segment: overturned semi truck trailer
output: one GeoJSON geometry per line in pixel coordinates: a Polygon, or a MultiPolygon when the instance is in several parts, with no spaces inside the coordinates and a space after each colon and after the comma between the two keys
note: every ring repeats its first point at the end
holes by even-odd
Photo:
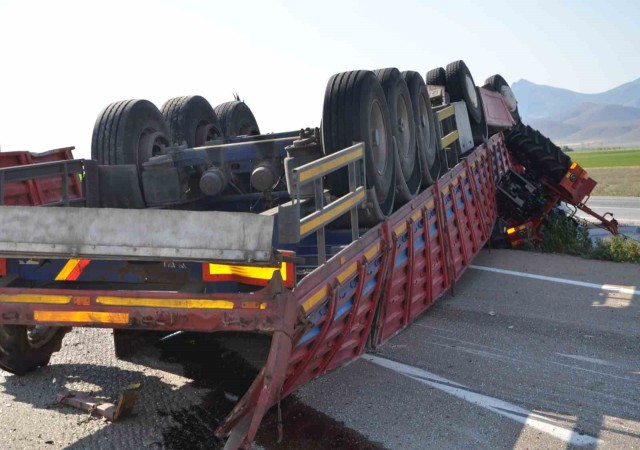
{"type": "MultiPolygon", "coordinates": [[[[70,148],[35,155],[27,152],[0,153],[0,368],[19,375],[46,365],[70,327],[102,327],[114,329],[116,353],[127,354],[131,331],[260,332],[271,336],[270,353],[263,369],[216,433],[232,448],[249,447],[266,410],[300,386],[359,357],[368,348],[379,346],[409,325],[457,281],[483,246],[492,239],[516,246],[525,236],[539,238],[538,228],[560,200],[581,207],[596,183],[545,137],[522,124],[512,90],[498,74],[478,88],[462,60],[428,72],[425,82],[418,72],[389,69],[344,72],[331,77],[326,88],[321,128],[262,135],[248,105],[236,100],[213,107],[201,96],[177,97],[166,102],[160,110],[146,100],[125,100],[108,105],[100,114],[93,130],[92,160],[72,159],[70,148]]],[[[613,232],[616,222],[601,218],[613,232]]]]}

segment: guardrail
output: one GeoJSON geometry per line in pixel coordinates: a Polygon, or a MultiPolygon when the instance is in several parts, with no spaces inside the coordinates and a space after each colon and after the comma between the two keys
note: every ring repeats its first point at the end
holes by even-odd
{"type": "Polygon", "coordinates": [[[325,226],[349,212],[351,221],[352,239],[359,239],[359,231],[357,207],[366,201],[366,183],[364,165],[364,143],[357,143],[345,149],[293,169],[293,180],[294,194],[291,204],[293,208],[297,223],[292,226],[296,229],[288,230],[291,242],[297,242],[313,233],[317,233],[318,257],[318,263],[323,264],[326,260],[325,233],[325,226]],[[326,205],[323,178],[329,174],[345,167],[348,167],[349,192],[326,205]],[[305,186],[313,183],[314,189],[313,199],[315,207],[315,211],[309,215],[301,216],[301,209],[306,199],[301,197],[301,192],[305,186]]]}

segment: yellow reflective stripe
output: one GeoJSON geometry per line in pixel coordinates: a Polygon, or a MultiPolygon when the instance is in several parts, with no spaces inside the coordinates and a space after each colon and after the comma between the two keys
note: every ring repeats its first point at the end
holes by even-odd
{"type": "Polygon", "coordinates": [[[9,294],[2,294],[0,297],[0,303],[29,303],[52,304],[68,304],[71,300],[71,296],[53,295],[27,294],[17,294],[13,295],[9,294]]]}
{"type": "Polygon", "coordinates": [[[459,139],[459,134],[457,130],[455,130],[447,135],[441,139],[441,147],[444,148],[448,147],[450,145],[454,142],[459,139]]]}
{"type": "MultiPolygon", "coordinates": [[[[320,301],[328,295],[327,287],[324,287],[317,291],[306,300],[302,305],[303,309],[307,312],[312,308],[320,301]]],[[[357,263],[355,262],[351,264],[344,270],[338,273],[336,277],[341,284],[357,272],[357,263]]],[[[380,252],[381,244],[378,242],[366,251],[364,255],[366,259],[370,261],[376,255],[380,252]]]]}
{"type": "Polygon", "coordinates": [[[188,309],[233,309],[235,304],[231,301],[223,300],[189,299],[158,299],[99,296],[96,300],[97,304],[112,306],[152,307],[163,308],[188,309]]]}
{"type": "Polygon", "coordinates": [[[302,183],[309,179],[319,175],[325,172],[329,172],[336,168],[362,158],[363,154],[362,147],[356,151],[327,162],[320,165],[299,173],[299,182],[302,183]]]}
{"type": "Polygon", "coordinates": [[[69,275],[75,268],[79,263],[81,259],[69,259],[62,269],[58,274],[55,279],[57,281],[65,281],[69,275]]]}
{"type": "Polygon", "coordinates": [[[337,274],[337,279],[341,285],[342,284],[343,284],[345,280],[346,280],[352,276],[357,272],[357,263],[354,262],[341,272],[337,274]]]}
{"type": "Polygon", "coordinates": [[[365,194],[365,190],[360,190],[355,196],[336,207],[323,213],[300,226],[300,234],[303,235],[310,231],[315,229],[322,225],[323,225],[338,217],[351,208],[355,204],[364,198],[365,194]]]}
{"type": "Polygon", "coordinates": [[[90,311],[34,311],[34,320],[40,322],[60,322],[83,323],[102,323],[125,324],[129,324],[129,313],[123,313],[94,312],[90,311]]]}
{"type": "Polygon", "coordinates": [[[365,252],[365,258],[369,261],[376,255],[379,253],[381,247],[380,243],[375,244],[375,245],[365,252]]]}
{"type": "Polygon", "coordinates": [[[279,270],[283,281],[287,281],[287,263],[283,262],[280,268],[248,266],[219,264],[209,263],[209,275],[218,275],[241,276],[241,277],[267,280],[271,280],[275,271],[279,270]]]}
{"type": "Polygon", "coordinates": [[[455,113],[455,109],[453,105],[451,105],[441,110],[436,113],[438,122],[441,122],[447,118],[452,117],[455,113]]]}
{"type": "Polygon", "coordinates": [[[327,296],[328,292],[327,287],[324,287],[316,292],[305,301],[302,305],[306,313],[315,305],[321,300],[327,296]]]}

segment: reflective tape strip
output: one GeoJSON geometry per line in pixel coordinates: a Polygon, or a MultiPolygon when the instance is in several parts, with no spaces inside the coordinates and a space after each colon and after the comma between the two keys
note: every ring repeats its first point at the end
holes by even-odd
{"type": "Polygon", "coordinates": [[[17,294],[13,295],[9,294],[0,294],[0,303],[28,303],[51,304],[68,304],[71,300],[71,296],[57,295],[24,294],[17,294]]]}
{"type": "Polygon", "coordinates": [[[81,273],[91,260],[87,259],[69,259],[65,265],[55,278],[56,281],[72,281],[77,280],[81,273]]]}
{"type": "MultiPolygon", "coordinates": [[[[313,293],[302,305],[303,308],[306,313],[329,294],[326,286],[313,293]]],[[[353,262],[345,269],[338,273],[336,277],[339,283],[342,284],[357,272],[357,263],[353,262]]],[[[371,261],[381,250],[381,243],[378,242],[365,251],[364,255],[367,261],[371,261]]]]}
{"type": "Polygon", "coordinates": [[[343,214],[365,198],[365,190],[360,186],[355,193],[348,194],[334,202],[335,206],[334,207],[328,206],[326,210],[320,213],[315,213],[307,217],[301,221],[300,231],[300,235],[303,236],[325,225],[343,214]]]}
{"type": "Polygon", "coordinates": [[[189,299],[169,299],[135,298],[104,296],[98,296],[95,303],[110,306],[150,307],[159,308],[182,309],[226,309],[224,310],[234,309],[234,302],[226,300],[189,299]]]}
{"type": "Polygon", "coordinates": [[[299,172],[299,182],[302,183],[308,180],[331,172],[335,169],[362,158],[364,154],[362,146],[360,146],[347,154],[326,162],[316,167],[313,167],[303,171],[299,172]]]}
{"type": "Polygon", "coordinates": [[[454,142],[459,139],[459,132],[456,130],[447,135],[441,139],[441,148],[445,148],[449,146],[454,142]]]}
{"type": "Polygon", "coordinates": [[[441,110],[436,113],[437,119],[440,122],[454,115],[455,113],[455,109],[453,105],[451,105],[441,110]]]}
{"type": "Polygon", "coordinates": [[[78,323],[99,323],[122,324],[129,324],[129,313],[123,313],[96,312],[90,311],[34,311],[34,320],[38,322],[55,322],[78,323]]]}
{"type": "Polygon", "coordinates": [[[321,289],[317,291],[306,300],[302,305],[303,309],[307,312],[321,300],[325,298],[328,294],[328,290],[326,286],[321,289]]]}
{"type": "MultiPolygon", "coordinates": [[[[242,265],[233,265],[210,263],[203,263],[203,281],[235,281],[241,283],[257,285],[266,285],[272,279],[275,272],[279,271],[285,286],[291,288],[295,286],[294,263],[282,261],[280,268],[242,265]]],[[[295,252],[289,251],[279,251],[284,257],[291,257],[295,256],[295,252]]]]}

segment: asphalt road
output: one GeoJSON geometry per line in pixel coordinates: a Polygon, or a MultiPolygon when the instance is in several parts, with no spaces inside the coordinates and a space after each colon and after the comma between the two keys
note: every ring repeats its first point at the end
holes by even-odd
{"type": "MultiPolygon", "coordinates": [[[[507,251],[484,251],[455,287],[455,295],[444,298],[404,332],[365,357],[302,388],[283,405],[284,444],[276,444],[276,413],[269,414],[258,437],[257,448],[350,448],[422,449],[427,448],[640,448],[640,271],[637,265],[582,260],[576,257],[507,251]],[[602,285],[622,285],[623,289],[602,285]]],[[[187,448],[216,448],[220,444],[211,438],[211,430],[233,404],[238,389],[251,380],[241,374],[254,370],[229,351],[222,351],[203,336],[182,336],[160,347],[146,346],[130,361],[115,360],[108,330],[74,330],[65,340],[65,346],[48,367],[22,379],[0,372],[0,449],[187,448]],[[135,416],[114,424],[88,418],[86,413],[52,404],[55,394],[66,389],[88,390],[112,399],[127,383],[143,382],[135,416]]],[[[257,342],[248,358],[260,359],[264,342],[257,342]]],[[[225,348],[243,346],[233,337],[223,342],[225,348]]]]}
{"type": "MultiPolygon", "coordinates": [[[[587,205],[592,209],[601,215],[607,212],[611,212],[620,224],[631,225],[640,225],[640,197],[611,197],[601,196],[597,197],[593,196],[587,201],[587,205]]],[[[589,216],[582,212],[578,212],[577,216],[588,218],[589,216]]]]}

